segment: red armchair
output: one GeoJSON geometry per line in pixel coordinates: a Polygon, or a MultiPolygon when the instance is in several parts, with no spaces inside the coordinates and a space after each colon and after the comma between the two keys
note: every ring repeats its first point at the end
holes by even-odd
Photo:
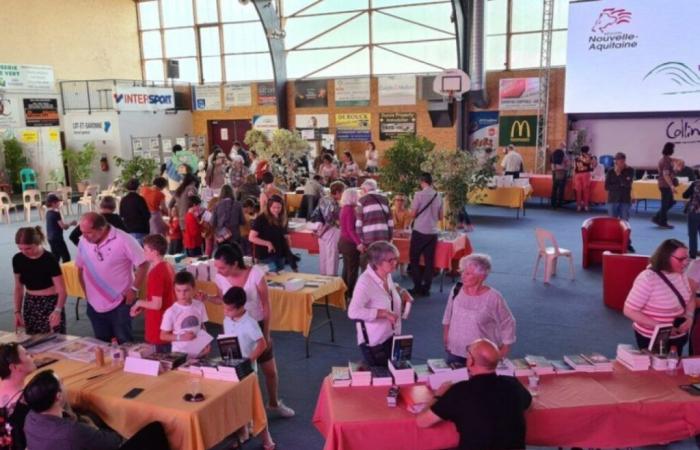
{"type": "Polygon", "coordinates": [[[582,226],[583,251],[582,260],[582,265],[585,269],[594,263],[601,264],[602,257],[602,253],[607,250],[616,253],[626,253],[629,245],[630,234],[631,230],[629,225],[626,221],[610,217],[593,217],[585,221],[582,226]]]}
{"type": "Polygon", "coordinates": [[[649,255],[623,254],[615,254],[605,251],[602,256],[603,278],[603,300],[605,305],[610,308],[619,311],[623,310],[625,300],[636,278],[649,264],[649,255]]]}

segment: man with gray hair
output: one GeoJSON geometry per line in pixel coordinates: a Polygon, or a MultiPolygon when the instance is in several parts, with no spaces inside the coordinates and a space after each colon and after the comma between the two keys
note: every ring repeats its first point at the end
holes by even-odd
{"type": "Polygon", "coordinates": [[[419,427],[426,428],[445,420],[454,422],[460,437],[458,450],[478,450],[485,449],[500,450],[525,448],[526,425],[524,414],[531,404],[532,396],[524,386],[514,377],[496,375],[496,368],[500,359],[500,353],[495,344],[487,339],[478,339],[467,347],[467,369],[470,375],[469,380],[459,382],[453,385],[446,383],[436,391],[433,403],[417,416],[416,422],[419,427]]]}
{"type": "Polygon", "coordinates": [[[362,255],[359,262],[363,271],[367,264],[367,259],[365,253],[366,248],[374,242],[381,241],[391,241],[393,232],[394,225],[388,200],[385,196],[377,192],[377,182],[371,178],[364,181],[361,185],[361,189],[364,195],[359,199],[356,211],[356,219],[355,224],[357,233],[362,243],[358,247],[362,255]]]}

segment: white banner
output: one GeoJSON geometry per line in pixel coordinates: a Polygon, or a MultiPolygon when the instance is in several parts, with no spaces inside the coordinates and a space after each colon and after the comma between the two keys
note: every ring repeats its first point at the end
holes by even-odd
{"type": "Polygon", "coordinates": [[[539,103],[539,78],[505,78],[499,80],[499,110],[537,110],[539,103]]]}
{"type": "Polygon", "coordinates": [[[0,63],[0,90],[11,91],[54,91],[54,75],[52,66],[27,65],[7,64],[0,63]]]}
{"type": "Polygon", "coordinates": [[[101,119],[92,115],[84,114],[86,115],[68,115],[64,116],[64,128],[67,135],[68,141],[75,140],[80,140],[85,141],[96,140],[100,141],[112,140],[116,139],[111,120],[101,119]]]}
{"type": "Polygon", "coordinates": [[[329,128],[329,114],[297,114],[295,118],[295,128],[300,129],[308,129],[329,128]]]}
{"type": "Polygon", "coordinates": [[[165,110],[175,108],[174,93],[172,88],[134,87],[129,87],[117,86],[113,95],[114,107],[115,111],[144,111],[165,110]]]}
{"type": "Polygon", "coordinates": [[[378,106],[391,105],[414,105],[416,102],[416,75],[396,75],[394,76],[383,76],[378,78],[378,95],[379,99],[378,106]]]}
{"type": "Polygon", "coordinates": [[[254,116],[252,124],[253,129],[259,130],[264,132],[269,139],[273,138],[272,137],[272,133],[279,128],[277,115],[262,115],[258,116],[254,116]]]}
{"type": "Polygon", "coordinates": [[[219,85],[200,85],[194,87],[195,105],[195,110],[222,110],[221,95],[221,89],[219,85]]]}
{"type": "Polygon", "coordinates": [[[368,106],[370,101],[370,78],[351,78],[349,79],[339,79],[335,80],[335,102],[336,106],[368,106]]]}
{"type": "Polygon", "coordinates": [[[224,103],[226,108],[238,106],[252,106],[252,93],[250,84],[224,84],[224,96],[225,98],[224,103]]]}
{"type": "Polygon", "coordinates": [[[18,128],[22,126],[23,110],[20,105],[22,104],[22,99],[18,96],[4,96],[0,95],[0,128],[18,128]]]}

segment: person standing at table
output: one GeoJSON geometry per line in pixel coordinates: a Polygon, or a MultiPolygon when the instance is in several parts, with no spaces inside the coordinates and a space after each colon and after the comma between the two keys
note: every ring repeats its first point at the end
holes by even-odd
{"type": "Polygon", "coordinates": [[[359,166],[355,163],[351,152],[348,151],[344,152],[342,157],[343,161],[340,170],[340,178],[349,186],[353,187],[357,186],[357,182],[359,175],[360,171],[359,166]]]}
{"type": "Polygon", "coordinates": [[[348,289],[345,293],[348,297],[352,295],[359,273],[361,240],[356,231],[355,224],[355,210],[359,196],[357,188],[347,188],[343,193],[340,200],[340,211],[339,215],[340,227],[340,235],[338,243],[338,251],[343,257],[343,262],[342,277],[348,289]]]}
{"type": "Polygon", "coordinates": [[[361,253],[360,260],[360,267],[364,270],[367,264],[367,259],[364,254],[366,249],[374,242],[382,241],[386,241],[390,242],[392,238],[394,225],[389,204],[387,199],[384,195],[377,193],[377,182],[373,179],[367,179],[361,184],[361,189],[364,194],[358,201],[358,205],[356,209],[356,219],[355,223],[357,234],[360,238],[361,244],[358,249],[361,253]]]}
{"type": "Polygon", "coordinates": [[[287,217],[282,197],[278,195],[272,195],[267,202],[266,208],[254,221],[249,232],[249,240],[254,246],[254,254],[259,261],[269,266],[270,270],[278,272],[284,269],[285,265],[289,263],[293,270],[297,270],[296,260],[290,250],[287,217]]]}
{"type": "Polygon", "coordinates": [[[443,219],[443,202],[442,197],[432,186],[433,181],[431,173],[423,172],[420,177],[420,184],[421,190],[415,193],[412,204],[412,213],[413,219],[409,253],[411,277],[414,285],[411,294],[415,296],[429,296],[433,277],[435,256],[438,240],[438,222],[443,219]],[[423,258],[424,265],[420,266],[421,258],[423,258]]]}
{"type": "Polygon", "coordinates": [[[262,176],[262,187],[259,199],[260,210],[265,211],[268,200],[272,195],[277,195],[283,198],[284,194],[281,188],[275,185],[275,177],[271,172],[267,171],[262,176]]]}
{"type": "Polygon", "coordinates": [[[671,229],[674,227],[668,223],[668,218],[667,213],[675,203],[674,197],[677,181],[674,177],[673,160],[671,157],[674,154],[675,144],[671,142],[667,142],[662,149],[662,157],[659,161],[658,166],[658,186],[661,196],[661,204],[658,212],[651,219],[653,223],[662,228],[671,229]]]}
{"type": "Polygon", "coordinates": [[[190,206],[189,201],[190,197],[198,195],[198,185],[196,177],[192,173],[188,172],[183,178],[181,183],[175,191],[168,205],[169,209],[175,208],[177,213],[178,218],[181,229],[184,231],[185,217],[190,206]]]}
{"type": "Polygon", "coordinates": [[[195,299],[195,295],[200,295],[195,291],[196,283],[194,275],[186,271],[182,271],[175,274],[174,285],[175,301],[163,314],[160,326],[160,340],[171,343],[173,352],[179,352],[188,353],[188,357],[202,357],[209,353],[212,346],[208,345],[201,349],[188,349],[188,342],[195,340],[201,331],[205,331],[204,324],[209,320],[203,301],[195,299]]]}
{"type": "Polygon", "coordinates": [[[258,322],[266,343],[266,350],[256,359],[262,369],[266,384],[268,396],[268,410],[286,418],[294,416],[295,412],[283,403],[278,396],[278,373],[273,351],[273,343],[270,332],[270,317],[271,313],[268,288],[265,279],[265,272],[260,266],[256,265],[249,267],[245,264],[242,251],[237,244],[220,246],[214,253],[214,262],[217,272],[215,280],[218,290],[217,297],[209,297],[209,300],[215,303],[221,303],[223,295],[230,289],[235,286],[243,288],[246,294],[245,308],[249,315],[258,322]]]}
{"type": "Polygon", "coordinates": [[[491,270],[491,260],[489,256],[482,254],[471,254],[460,259],[459,266],[461,273],[461,281],[457,283],[448,298],[442,321],[444,345],[448,355],[448,363],[453,362],[466,363],[466,356],[465,350],[470,342],[480,338],[487,338],[496,343],[502,357],[506,357],[511,347],[515,342],[515,320],[506,302],[500,293],[484,283],[491,270]]]}
{"type": "Polygon", "coordinates": [[[127,194],[120,200],[119,213],[123,220],[129,234],[136,239],[139,244],[143,245],[143,238],[149,233],[151,213],[145,200],[142,196],[137,193],[140,183],[138,179],[131,179],[126,183],[127,194]]]}
{"type": "Polygon", "coordinates": [[[322,156],[322,163],[319,167],[318,173],[323,179],[323,184],[327,186],[331,183],[339,178],[338,168],[335,164],[332,156],[327,153],[322,156]]]}
{"type": "Polygon", "coordinates": [[[450,421],[454,423],[459,434],[459,450],[483,449],[504,450],[525,448],[526,427],[525,412],[531,405],[532,396],[517,378],[497,375],[496,371],[501,355],[496,345],[487,339],[478,339],[464,349],[467,356],[467,369],[470,375],[469,380],[459,382],[455,384],[445,383],[436,391],[433,403],[417,416],[416,422],[419,427],[426,428],[437,424],[442,421],[450,421]]]}
{"type": "Polygon", "coordinates": [[[157,177],[153,180],[152,187],[142,187],[141,194],[147,205],[150,213],[149,228],[149,234],[160,234],[164,236],[167,234],[168,226],[162,217],[168,214],[165,199],[165,195],[162,191],[167,188],[167,180],[162,177],[157,177]]]}
{"type": "MultiPolygon", "coordinates": [[[[605,188],[607,192],[607,203],[608,215],[625,221],[629,221],[631,202],[631,192],[634,179],[634,169],[626,165],[626,155],[621,152],[617,152],[614,158],[614,167],[605,174],[605,188]]],[[[633,253],[635,251],[631,244],[631,239],[627,250],[633,253]]]]}
{"type": "Polygon", "coordinates": [[[348,310],[348,317],[356,322],[357,340],[364,362],[370,366],[386,366],[391,352],[393,337],[401,334],[404,306],[413,301],[411,295],[404,289],[397,286],[393,281],[391,275],[397,267],[399,254],[398,249],[392,244],[386,241],[378,241],[371,244],[367,249],[368,265],[357,281],[348,310]]]}
{"type": "Polygon", "coordinates": [[[595,164],[590,154],[589,155],[590,149],[588,146],[581,146],[581,152],[575,159],[574,166],[575,170],[574,179],[574,187],[576,195],[577,211],[588,211],[591,191],[591,173],[595,166],[595,164]]]}
{"type": "Polygon", "coordinates": [[[14,240],[19,250],[12,260],[12,264],[14,275],[14,324],[17,329],[24,327],[27,334],[49,333],[54,331],[66,334],[66,322],[64,308],[66,300],[66,290],[61,269],[55,257],[50,252],[43,248],[44,236],[40,227],[25,227],[18,229],[14,240]]]}
{"type": "Polygon", "coordinates": [[[338,243],[340,236],[339,222],[340,220],[340,206],[339,202],[346,186],[342,181],[336,181],[331,184],[329,194],[321,198],[318,207],[324,221],[316,231],[319,242],[319,273],[322,275],[337,276],[338,271],[339,259],[338,243]]]}
{"type": "Polygon", "coordinates": [[[570,161],[566,153],[564,143],[562,143],[561,148],[555,150],[552,154],[550,160],[551,164],[552,180],[551,205],[553,209],[557,209],[563,205],[565,191],[569,169],[570,161]]]}
{"type": "Polygon", "coordinates": [[[660,244],[650,258],[650,265],[637,276],[625,301],[623,312],[625,316],[632,320],[636,342],[640,349],[647,349],[656,325],[674,325],[668,347],[677,346],[678,354],[682,354],[683,347],[687,341],[695,310],[693,291],[685,271],[689,261],[688,251],[685,244],[675,239],[667,239],[660,244]]]}
{"type": "Polygon", "coordinates": [[[123,231],[109,225],[102,215],[90,211],[82,216],[79,224],[82,234],[78,247],[76,262],[79,272],[79,280],[88,301],[87,314],[92,326],[95,337],[108,343],[115,337],[120,344],[133,341],[130,310],[145,279],[148,267],[142,248],[135,239],[123,231]]]}
{"type": "Polygon", "coordinates": [[[240,226],[246,223],[241,202],[235,201],[234,192],[230,185],[224,185],[221,189],[219,200],[213,212],[211,224],[214,231],[216,246],[231,242],[239,243],[241,238],[240,231],[240,226]]]}
{"type": "Polygon", "coordinates": [[[503,158],[501,162],[501,166],[504,171],[504,175],[511,175],[515,179],[519,178],[520,173],[523,169],[523,160],[521,155],[516,151],[516,147],[512,144],[509,144],[505,149],[505,153],[503,158]]]}
{"type": "Polygon", "coordinates": [[[365,166],[365,172],[372,174],[378,172],[378,151],[376,150],[376,146],[373,141],[368,141],[365,152],[366,163],[365,166]]]}

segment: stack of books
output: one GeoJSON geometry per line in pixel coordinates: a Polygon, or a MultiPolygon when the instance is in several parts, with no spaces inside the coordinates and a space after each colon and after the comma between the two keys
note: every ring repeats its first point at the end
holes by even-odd
{"type": "Polygon", "coordinates": [[[343,367],[333,366],[331,374],[331,383],[333,387],[347,387],[351,386],[352,378],[351,380],[350,369],[347,367],[343,367]]]}
{"type": "Polygon", "coordinates": [[[389,386],[393,385],[393,378],[391,373],[387,367],[379,366],[370,366],[371,377],[371,381],[373,386],[389,386]]]}
{"type": "Polygon", "coordinates": [[[553,366],[556,374],[560,374],[575,373],[575,369],[568,364],[563,360],[553,360],[552,363],[553,366]]]}
{"type": "Polygon", "coordinates": [[[370,386],[372,383],[372,373],[369,368],[362,363],[349,362],[348,367],[350,373],[352,386],[370,386]]]}
{"type": "Polygon", "coordinates": [[[526,377],[534,374],[535,373],[532,369],[527,361],[523,358],[513,359],[509,359],[507,358],[503,360],[504,364],[511,368],[515,377],[526,377]]]}
{"type": "Polygon", "coordinates": [[[410,334],[403,336],[394,336],[392,346],[391,358],[388,364],[388,368],[393,376],[395,384],[399,385],[414,384],[416,377],[410,361],[412,354],[412,346],[413,338],[410,334]]]}
{"type": "Polygon", "coordinates": [[[444,359],[440,358],[435,359],[428,359],[427,364],[430,369],[433,373],[445,372],[451,370],[444,359]]]}
{"type": "Polygon", "coordinates": [[[572,355],[564,355],[564,361],[572,367],[572,368],[578,372],[596,372],[596,367],[581,354],[574,354],[572,355]]]}
{"type": "Polygon", "coordinates": [[[429,375],[432,373],[428,365],[426,364],[417,364],[411,363],[412,368],[415,373],[416,381],[419,383],[423,383],[428,382],[429,375]]]}
{"type": "Polygon", "coordinates": [[[597,352],[585,354],[581,355],[594,366],[596,372],[613,372],[613,364],[611,360],[602,354],[597,352]]]}
{"type": "Polygon", "coordinates": [[[151,355],[155,352],[155,346],[147,343],[134,343],[130,344],[125,344],[124,347],[128,356],[133,357],[144,358],[151,355]]]}
{"type": "Polygon", "coordinates": [[[507,358],[506,360],[505,358],[500,360],[496,369],[496,374],[500,376],[514,376],[514,368],[507,364],[507,358]]]}
{"type": "Polygon", "coordinates": [[[617,347],[617,351],[616,360],[627,368],[633,371],[641,371],[648,370],[650,366],[650,359],[649,355],[635,348],[634,346],[626,344],[619,344],[617,347]]]}
{"type": "Polygon", "coordinates": [[[545,375],[554,374],[555,370],[552,362],[543,356],[531,355],[526,355],[524,358],[534,372],[538,375],[545,375]]]}
{"type": "Polygon", "coordinates": [[[188,356],[186,353],[178,352],[171,352],[167,353],[153,353],[144,359],[156,360],[160,362],[162,372],[172,370],[177,368],[186,362],[188,356]]]}
{"type": "Polygon", "coordinates": [[[250,360],[246,359],[234,359],[208,358],[201,358],[188,361],[177,369],[194,373],[201,373],[204,378],[217,380],[238,382],[248,375],[253,372],[252,364],[250,360]]]}
{"type": "MultiPolygon", "coordinates": [[[[464,381],[469,379],[469,375],[465,365],[458,363],[453,363],[449,364],[445,364],[448,369],[442,369],[428,376],[428,381],[430,386],[433,390],[437,390],[442,385],[447,382],[456,383],[460,381],[464,381]]],[[[428,360],[430,365],[430,360],[428,360]]]]}

